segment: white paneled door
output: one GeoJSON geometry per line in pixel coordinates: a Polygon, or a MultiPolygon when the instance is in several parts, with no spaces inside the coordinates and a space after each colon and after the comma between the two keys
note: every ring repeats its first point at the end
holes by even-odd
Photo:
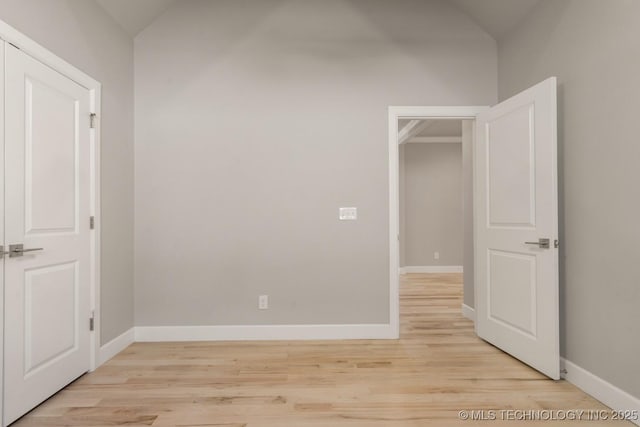
{"type": "Polygon", "coordinates": [[[557,133],[556,78],[551,78],[478,115],[475,167],[475,219],[476,241],[475,255],[476,275],[476,328],[479,336],[555,380],[559,377],[558,227],[557,178],[557,133]]]}
{"type": "MultiPolygon", "coordinates": [[[[0,245],[2,245],[0,252],[4,252],[4,172],[4,101],[4,68],[1,62],[4,56],[5,43],[0,40],[0,245]]],[[[0,425],[3,425],[1,414],[3,413],[4,399],[4,393],[3,389],[4,379],[4,339],[3,341],[4,333],[4,263],[0,258],[0,338],[0,359],[3,361],[0,364],[0,425]]]]}
{"type": "Polygon", "coordinates": [[[89,322],[90,293],[89,166],[89,90],[6,43],[5,50],[5,215],[4,258],[5,281],[4,386],[4,423],[9,424],[88,370],[90,365],[89,322]]]}

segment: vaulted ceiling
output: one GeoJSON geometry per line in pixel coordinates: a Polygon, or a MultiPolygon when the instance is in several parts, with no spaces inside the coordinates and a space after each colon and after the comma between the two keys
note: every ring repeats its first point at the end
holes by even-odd
{"type": "Polygon", "coordinates": [[[468,14],[475,22],[495,39],[499,39],[524,19],[524,18],[540,0],[449,0],[464,12],[468,14]]]}
{"type": "MultiPolygon", "coordinates": [[[[470,16],[479,26],[497,40],[516,25],[529,13],[540,0],[445,0],[451,2],[463,12],[470,16]]],[[[177,0],[96,0],[133,38],[156,19],[177,0]]]]}
{"type": "Polygon", "coordinates": [[[133,37],[134,37],[161,15],[175,0],[94,0],[110,15],[133,37]]]}

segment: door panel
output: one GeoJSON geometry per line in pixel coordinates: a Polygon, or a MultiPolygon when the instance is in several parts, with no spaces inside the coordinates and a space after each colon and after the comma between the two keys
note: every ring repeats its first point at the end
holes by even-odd
{"type": "Polygon", "coordinates": [[[535,226],[535,205],[534,194],[535,190],[534,173],[535,163],[533,157],[534,144],[531,125],[533,118],[533,105],[528,105],[509,114],[496,118],[487,124],[487,132],[491,141],[488,146],[487,165],[489,180],[487,192],[489,203],[489,222],[492,227],[507,226],[535,226]],[[522,138],[518,144],[512,142],[522,138]]]}
{"type": "Polygon", "coordinates": [[[476,328],[479,336],[556,380],[559,376],[558,248],[554,245],[558,235],[556,140],[556,78],[550,78],[477,116],[477,147],[475,163],[475,180],[476,278],[476,328]],[[536,244],[540,238],[548,239],[548,247],[536,244]]]}
{"type": "Polygon", "coordinates": [[[490,250],[489,254],[488,287],[489,292],[488,315],[490,319],[535,337],[536,333],[535,297],[536,261],[535,256],[490,250]],[[531,298],[521,298],[523,294],[531,298]]]}
{"type": "Polygon", "coordinates": [[[5,258],[5,371],[4,422],[10,423],[62,388],[89,369],[89,320],[90,252],[89,227],[89,91],[10,45],[5,45],[6,83],[5,179],[6,183],[6,245],[23,244],[25,249],[43,249],[5,258]],[[85,226],[81,226],[81,219],[85,219],[85,226]]]}
{"type": "Polygon", "coordinates": [[[79,121],[79,101],[60,91],[27,75],[25,82],[26,96],[26,113],[25,158],[26,162],[25,199],[26,207],[25,211],[26,233],[31,235],[45,233],[75,232],[77,228],[78,192],[76,186],[78,180],[77,153],[79,136],[76,127],[79,121]]]}
{"type": "Polygon", "coordinates": [[[77,261],[54,266],[41,267],[25,271],[25,376],[29,376],[55,362],[58,358],[63,357],[69,352],[77,349],[79,343],[77,333],[79,329],[76,306],[77,297],[79,290],[77,261]],[[49,305],[55,306],[57,310],[40,310],[49,305]]]}

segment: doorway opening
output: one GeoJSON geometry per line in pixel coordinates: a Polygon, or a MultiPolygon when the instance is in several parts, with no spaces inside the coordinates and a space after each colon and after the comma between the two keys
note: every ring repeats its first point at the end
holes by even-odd
{"type": "MultiPolygon", "coordinates": [[[[400,274],[412,272],[464,272],[464,294],[463,315],[473,318],[473,267],[472,162],[472,150],[475,116],[487,107],[389,107],[390,205],[390,323],[400,337],[400,274]],[[434,203],[435,197],[417,204],[416,209],[426,209],[424,213],[413,212],[409,215],[415,220],[407,223],[406,165],[407,154],[426,157],[437,152],[455,162],[456,150],[460,154],[458,170],[461,175],[457,184],[461,188],[454,194],[443,194],[443,199],[449,199],[453,210],[459,204],[458,219],[446,218],[451,225],[434,231],[443,225],[433,218],[425,218],[426,210],[437,211],[440,206],[434,203]],[[448,233],[459,234],[447,239],[447,229],[452,230],[455,226],[463,228],[448,233]],[[409,238],[407,226],[419,231],[409,238]],[[433,235],[425,241],[425,235],[430,230],[433,235]]],[[[434,177],[417,176],[416,183],[430,179],[434,191],[439,188],[446,192],[445,183],[433,182],[434,177]]],[[[455,173],[455,167],[450,170],[444,173],[455,173]]],[[[440,215],[448,215],[440,209],[440,215]]]]}
{"type": "MultiPolygon", "coordinates": [[[[457,311],[463,303],[464,292],[463,283],[472,284],[473,266],[472,197],[471,148],[473,123],[469,120],[451,119],[399,119],[399,150],[400,246],[399,250],[400,264],[401,335],[428,325],[430,329],[438,329],[442,326],[435,319],[453,309],[457,311]]],[[[473,290],[466,292],[468,299],[473,298],[473,290]]]]}
{"type": "Polygon", "coordinates": [[[463,273],[463,248],[465,224],[463,212],[468,211],[469,207],[463,193],[468,196],[471,179],[468,161],[471,123],[466,123],[463,130],[463,121],[458,119],[400,119],[398,124],[399,130],[399,179],[400,215],[400,273],[463,273]],[[463,150],[463,131],[465,135],[465,150],[463,150]]]}
{"type": "Polygon", "coordinates": [[[464,280],[465,294],[473,292],[473,311],[467,306],[466,316],[474,318],[476,335],[554,379],[560,379],[558,274],[557,128],[557,78],[551,77],[491,107],[389,107],[390,270],[390,323],[399,338],[400,212],[399,144],[411,130],[430,120],[453,119],[471,120],[478,131],[470,131],[473,162],[473,239],[466,238],[465,246],[473,242],[473,275],[467,274],[464,280]],[[473,277],[473,286],[468,282],[473,277]]]}

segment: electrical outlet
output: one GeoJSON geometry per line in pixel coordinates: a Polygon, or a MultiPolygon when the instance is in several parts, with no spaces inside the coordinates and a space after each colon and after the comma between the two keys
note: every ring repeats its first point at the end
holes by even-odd
{"type": "Polygon", "coordinates": [[[258,299],[258,308],[261,310],[265,310],[269,308],[268,306],[269,304],[268,299],[268,295],[260,295],[258,299]]]}
{"type": "Polygon", "coordinates": [[[436,251],[435,253],[434,251],[434,260],[439,260],[440,258],[440,253],[436,251]]]}

